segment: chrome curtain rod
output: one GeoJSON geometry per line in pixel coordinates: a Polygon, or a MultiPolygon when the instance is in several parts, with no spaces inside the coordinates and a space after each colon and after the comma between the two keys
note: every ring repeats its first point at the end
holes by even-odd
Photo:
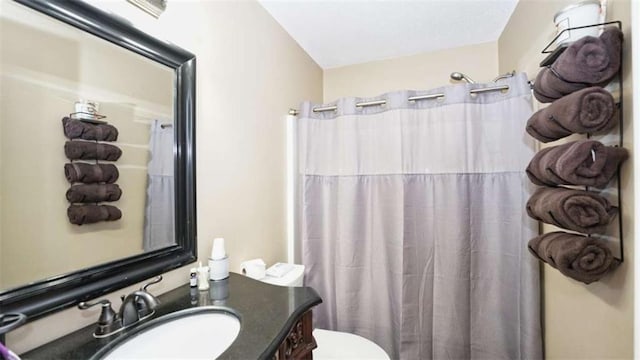
{"type": "MultiPolygon", "coordinates": [[[[508,91],[510,87],[507,85],[499,85],[490,87],[474,89],[470,90],[470,94],[474,95],[487,92],[500,91],[508,91]]],[[[406,100],[411,101],[416,101],[442,98],[446,97],[444,93],[437,93],[435,94],[419,95],[410,97],[406,100]]],[[[373,100],[369,101],[356,103],[356,107],[365,107],[382,105],[386,105],[386,100],[373,100]]],[[[331,106],[324,106],[314,107],[312,110],[314,113],[332,111],[337,111],[337,105],[333,105],[331,106]]],[[[296,115],[292,113],[291,108],[290,113],[292,115],[296,115]]],[[[297,114],[297,111],[294,112],[297,114]]]]}
{"type": "MultiPolygon", "coordinates": [[[[500,85],[496,86],[492,86],[483,88],[472,89],[468,92],[472,95],[475,95],[487,92],[500,91],[507,91],[510,89],[509,85],[500,85]]],[[[418,95],[407,98],[407,100],[411,102],[423,100],[437,99],[446,97],[444,93],[437,93],[435,94],[418,95]]],[[[385,99],[375,100],[357,103],[356,102],[356,107],[363,107],[383,105],[387,104],[385,99]]],[[[333,111],[337,111],[337,107],[335,104],[330,106],[321,106],[315,107],[311,110],[315,113],[333,111]]],[[[515,70],[499,76],[492,80],[495,82],[502,79],[511,77],[515,75],[515,70]]],[[[298,115],[298,110],[294,109],[289,109],[289,115],[298,115]]],[[[460,75],[464,78],[464,74],[458,73],[451,73],[460,75]]],[[[456,81],[458,76],[454,77],[452,76],[456,81]]],[[[529,82],[529,83],[532,88],[531,82],[529,82]]]]}

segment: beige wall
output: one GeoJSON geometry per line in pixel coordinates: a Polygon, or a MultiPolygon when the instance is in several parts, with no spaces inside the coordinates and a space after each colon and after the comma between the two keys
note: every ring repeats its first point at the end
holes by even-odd
{"type": "MultiPolygon", "coordinates": [[[[0,42],[3,51],[0,56],[0,74],[2,94],[0,101],[0,163],[0,192],[4,201],[0,202],[0,239],[5,239],[0,254],[0,290],[103,263],[142,252],[149,147],[150,117],[172,121],[172,71],[106,42],[96,42],[94,38],[41,15],[25,24],[4,17],[0,19],[0,42]],[[117,183],[123,191],[121,199],[110,204],[124,212],[121,220],[78,226],[69,223],[66,213],[68,203],[64,194],[70,186],[64,176],[63,165],[68,162],[62,149],[66,140],[60,119],[72,112],[74,103],[77,99],[91,99],[101,103],[100,112],[107,116],[106,121],[118,128],[120,134],[117,142],[111,143],[123,149],[123,156],[116,162],[120,175],[117,183]],[[27,258],[33,266],[23,266],[27,258]]],[[[4,8],[3,16],[19,16],[29,11],[16,6],[4,8]]]]}
{"type": "Polygon", "coordinates": [[[455,71],[463,72],[476,81],[481,82],[490,81],[498,75],[497,42],[487,43],[443,50],[421,54],[324,70],[323,102],[330,102],[341,97],[373,97],[388,92],[397,90],[410,89],[418,90],[435,88],[450,83],[450,74],[455,71]]]}
{"type": "MultiPolygon", "coordinates": [[[[448,83],[451,71],[463,71],[478,81],[488,81],[498,74],[513,70],[526,71],[533,77],[540,59],[539,50],[553,35],[552,16],[566,1],[550,2],[522,0],[499,42],[327,70],[324,74],[324,89],[322,71],[288,36],[260,6],[252,2],[169,2],[170,8],[158,21],[132,11],[129,16],[135,23],[196,53],[198,57],[197,140],[198,229],[200,258],[205,260],[214,236],[225,236],[232,269],[237,271],[241,260],[261,256],[269,263],[284,260],[286,251],[284,215],[284,128],[283,115],[287,108],[307,99],[327,102],[343,96],[372,96],[398,89],[428,89],[448,83]]],[[[631,273],[632,235],[628,226],[625,234],[627,261],[613,276],[602,282],[586,286],[570,281],[545,267],[545,334],[547,358],[630,358],[632,354],[632,277],[631,273]]],[[[25,326],[9,335],[8,344],[20,352],[78,327],[95,321],[97,313],[69,309],[25,326]]],[[[183,268],[169,273],[157,291],[162,293],[186,281],[187,270],[183,268]]],[[[610,10],[628,26],[628,7],[626,3],[614,0],[610,10]]],[[[628,161],[624,171],[625,198],[632,199],[631,168],[628,161]]],[[[631,148],[631,126],[628,120],[625,129],[626,147],[631,148]]],[[[627,201],[624,211],[628,223],[633,220],[633,210],[627,201]]],[[[118,295],[128,290],[124,289],[109,296],[115,303],[118,295]]],[[[631,108],[629,100],[624,106],[629,120],[631,108]]],[[[631,92],[625,87],[626,98],[631,92]]]]}
{"type": "MultiPolygon", "coordinates": [[[[625,262],[611,275],[599,282],[587,285],[572,280],[563,276],[557,271],[548,266],[544,266],[543,298],[545,347],[547,359],[628,359],[633,357],[633,249],[634,245],[633,224],[634,219],[633,198],[632,160],[628,160],[622,168],[625,262]]],[[[521,0],[499,40],[499,63],[501,72],[516,69],[526,71],[532,80],[537,73],[539,62],[545,57],[539,52],[554,37],[553,14],[574,1],[549,1],[521,0]]],[[[630,42],[626,41],[624,51],[624,148],[633,149],[630,42]]],[[[629,1],[609,0],[608,20],[622,20],[626,39],[630,39],[630,5],[629,1]]],[[[544,231],[552,231],[546,225],[544,231]]]]}
{"type": "MultiPolygon", "coordinates": [[[[225,236],[232,271],[238,271],[240,261],[262,256],[268,264],[286,260],[285,189],[285,116],[288,109],[307,99],[320,102],[322,98],[322,71],[261,6],[254,1],[196,2],[169,2],[167,10],[158,21],[143,13],[124,1],[112,2],[95,1],[102,6],[108,6],[146,31],[171,41],[197,55],[197,165],[198,247],[200,258],[205,261],[210,251],[212,238],[218,236],[225,236]]],[[[72,308],[26,325],[8,335],[8,345],[17,351],[22,352],[97,320],[99,310],[80,311],[72,308]]],[[[168,273],[164,281],[152,292],[161,293],[187,282],[188,266],[168,273]]],[[[114,304],[119,304],[118,296],[135,287],[114,292],[109,297],[114,304]]]]}

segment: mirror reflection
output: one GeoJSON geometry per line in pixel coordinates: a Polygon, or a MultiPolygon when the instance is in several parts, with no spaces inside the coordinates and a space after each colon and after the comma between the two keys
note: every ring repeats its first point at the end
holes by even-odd
{"type": "Polygon", "coordinates": [[[173,70],[94,36],[14,3],[5,3],[0,18],[0,198],[0,291],[175,244],[174,227],[174,115],[173,70]],[[84,110],[95,110],[97,114],[81,116],[75,103],[85,104],[84,110]],[[64,117],[81,119],[72,121],[74,129],[62,127],[64,117]],[[104,174],[116,168],[116,180],[104,174]],[[83,170],[83,164],[91,165],[83,170]]]}

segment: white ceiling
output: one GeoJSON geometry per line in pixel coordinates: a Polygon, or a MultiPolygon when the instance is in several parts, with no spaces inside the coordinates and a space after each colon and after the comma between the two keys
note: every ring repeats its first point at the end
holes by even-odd
{"type": "Polygon", "coordinates": [[[519,0],[259,0],[262,5],[321,67],[325,69],[366,62],[415,54],[449,48],[494,41],[498,39],[516,5],[519,0]]]}

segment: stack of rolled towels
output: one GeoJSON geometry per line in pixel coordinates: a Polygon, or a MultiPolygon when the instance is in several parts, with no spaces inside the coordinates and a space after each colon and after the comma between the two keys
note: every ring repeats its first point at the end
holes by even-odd
{"type": "MultiPolygon", "coordinates": [[[[533,157],[525,172],[534,184],[541,186],[529,199],[526,211],[531,218],[585,235],[560,231],[543,234],[529,241],[528,248],[535,257],[555,268],[566,276],[587,284],[599,280],[620,264],[603,240],[589,235],[604,233],[619,210],[597,192],[566,187],[571,186],[581,186],[603,188],[615,177],[620,166],[628,156],[627,149],[605,145],[596,140],[584,139],[542,149],[533,157]]],[[[617,107],[611,94],[603,88],[619,71],[622,33],[618,28],[606,28],[599,37],[585,37],[571,44],[552,65],[541,70],[534,83],[534,95],[541,102],[551,104],[533,114],[527,123],[526,130],[532,137],[544,143],[558,140],[573,134],[589,134],[606,132],[618,125],[617,107]]]]}
{"type": "Polygon", "coordinates": [[[117,161],[122,154],[121,149],[116,146],[99,142],[104,141],[112,142],[117,140],[118,131],[114,126],[107,124],[95,124],[65,117],[62,120],[64,135],[70,140],[65,143],[64,150],[68,159],[73,161],[64,165],[65,178],[72,184],[66,193],[66,197],[70,204],[67,210],[67,215],[70,223],[77,225],[89,224],[104,221],[114,221],[122,218],[122,213],[116,206],[99,204],[99,203],[118,201],[123,193],[116,183],[120,173],[114,164],[97,162],[101,160],[106,161],[117,161]],[[96,160],[97,163],[78,162],[74,160],[96,160]]]}

